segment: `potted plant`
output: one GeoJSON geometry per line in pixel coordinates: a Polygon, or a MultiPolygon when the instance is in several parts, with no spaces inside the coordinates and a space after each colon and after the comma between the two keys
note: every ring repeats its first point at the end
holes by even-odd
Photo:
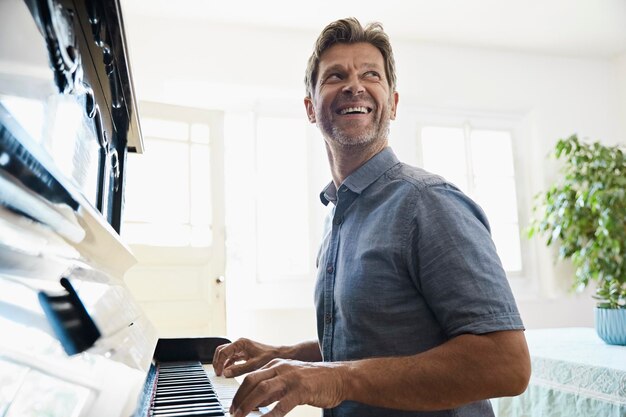
{"type": "Polygon", "coordinates": [[[547,191],[536,195],[534,211],[535,216],[528,230],[529,238],[538,233],[547,237],[545,245],[558,247],[558,259],[570,259],[575,269],[573,289],[581,290],[593,281],[597,284],[594,297],[597,301],[595,315],[595,323],[598,334],[606,343],[626,345],[626,161],[623,148],[616,146],[605,146],[598,142],[588,143],[579,140],[575,134],[568,138],[558,140],[554,149],[556,159],[564,161],[561,177],[547,191]]]}

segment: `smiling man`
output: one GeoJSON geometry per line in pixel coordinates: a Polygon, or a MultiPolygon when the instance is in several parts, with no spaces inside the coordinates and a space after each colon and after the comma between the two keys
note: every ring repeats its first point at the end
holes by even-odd
{"type": "Polygon", "coordinates": [[[324,59],[319,65],[319,82],[315,94],[311,91],[304,102],[311,122],[319,121],[319,126],[326,140],[332,140],[343,146],[366,146],[376,142],[383,146],[388,134],[390,120],[395,119],[395,111],[398,99],[397,91],[391,92],[385,74],[385,70],[380,51],[370,43],[357,43],[355,44],[336,44],[324,52],[324,59]]]}
{"type": "Polygon", "coordinates": [[[388,144],[389,123],[395,119],[398,102],[394,61],[390,41],[378,23],[364,27],[353,17],[331,23],[321,33],[307,67],[305,108],[310,121],[317,124],[325,140],[332,180],[321,194],[322,203],[334,205],[319,255],[315,299],[317,315],[318,340],[285,347],[274,347],[243,339],[217,348],[213,361],[216,372],[230,377],[249,372],[234,398],[231,412],[237,417],[242,417],[257,407],[277,402],[268,416],[282,416],[301,403],[324,408],[324,416],[348,417],[443,416],[481,417],[494,415],[487,398],[516,395],[524,391],[529,379],[530,366],[523,325],[491,238],[488,223],[482,210],[464,194],[441,177],[399,162],[388,144]]]}

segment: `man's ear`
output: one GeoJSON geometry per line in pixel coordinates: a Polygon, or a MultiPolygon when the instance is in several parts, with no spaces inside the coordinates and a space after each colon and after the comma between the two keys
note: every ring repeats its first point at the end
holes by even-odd
{"type": "Polygon", "coordinates": [[[309,97],[305,97],[304,99],[304,103],[307,114],[308,120],[312,123],[316,123],[315,112],[315,111],[312,99],[309,97]]]}
{"type": "Polygon", "coordinates": [[[391,112],[390,119],[394,121],[396,117],[397,107],[399,99],[399,95],[397,91],[394,91],[391,100],[391,112]]]}

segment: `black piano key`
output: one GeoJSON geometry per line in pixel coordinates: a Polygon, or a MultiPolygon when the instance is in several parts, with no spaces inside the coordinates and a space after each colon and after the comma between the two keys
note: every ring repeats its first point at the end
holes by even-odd
{"type": "Polygon", "coordinates": [[[222,407],[218,403],[218,405],[213,404],[205,405],[199,405],[203,403],[200,403],[192,405],[185,405],[169,407],[153,407],[153,414],[161,414],[175,412],[203,411],[223,411],[222,407]]]}
{"type": "Polygon", "coordinates": [[[159,379],[161,380],[172,381],[182,380],[193,379],[200,379],[207,380],[209,379],[205,376],[207,375],[197,374],[187,374],[183,375],[179,374],[174,374],[176,375],[159,375],[159,379]]]}
{"type": "Polygon", "coordinates": [[[166,406],[187,406],[196,404],[201,403],[206,403],[216,405],[222,405],[217,399],[213,398],[190,398],[192,399],[186,398],[188,399],[177,399],[162,401],[155,401],[152,405],[153,408],[161,407],[166,406]]]}
{"type": "Polygon", "coordinates": [[[193,391],[197,391],[214,392],[214,388],[210,385],[204,384],[191,384],[187,385],[177,385],[161,386],[157,386],[156,392],[178,392],[193,391]]]}
{"type": "Polygon", "coordinates": [[[174,412],[170,413],[156,414],[160,417],[192,417],[190,416],[199,417],[223,416],[225,416],[224,412],[221,410],[210,410],[206,411],[202,410],[196,411],[190,411],[174,412]]]}
{"type": "Polygon", "coordinates": [[[205,372],[201,370],[190,370],[170,372],[166,372],[162,370],[160,370],[159,375],[160,377],[167,378],[171,378],[191,376],[198,376],[207,377],[205,372]]]}
{"type": "Polygon", "coordinates": [[[157,368],[157,381],[150,411],[151,415],[157,417],[179,417],[192,416],[196,417],[209,416],[225,416],[223,407],[217,396],[206,373],[199,362],[189,362],[185,363],[158,363],[157,368]]]}
{"type": "Polygon", "coordinates": [[[170,389],[190,387],[191,388],[200,386],[212,390],[213,386],[207,381],[186,381],[188,382],[170,383],[158,383],[156,386],[165,389],[170,389]]]}
{"type": "Polygon", "coordinates": [[[179,395],[181,396],[169,397],[159,397],[154,399],[154,404],[172,404],[189,402],[202,400],[205,401],[210,401],[219,402],[217,397],[214,395],[179,395]]]}
{"type": "Polygon", "coordinates": [[[202,398],[215,400],[219,399],[215,393],[203,392],[181,392],[177,393],[162,395],[155,395],[154,398],[155,401],[170,401],[184,399],[202,398]]]}
{"type": "Polygon", "coordinates": [[[194,379],[196,380],[183,380],[163,381],[159,380],[157,384],[159,386],[179,386],[194,385],[198,385],[211,386],[211,385],[208,380],[194,379]]]}

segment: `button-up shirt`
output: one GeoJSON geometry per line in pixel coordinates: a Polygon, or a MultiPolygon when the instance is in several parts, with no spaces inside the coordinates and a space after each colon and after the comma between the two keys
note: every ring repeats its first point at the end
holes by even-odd
{"type": "MultiPolygon", "coordinates": [[[[524,329],[504,271],[491,238],[488,222],[481,208],[454,186],[438,176],[400,162],[390,148],[386,148],[348,176],[338,189],[331,182],[321,194],[322,203],[333,203],[318,257],[318,272],[315,295],[319,344],[325,361],[354,360],[371,357],[411,355],[431,349],[456,336],[467,333],[478,334],[503,330],[524,329]]],[[[325,416],[386,416],[493,416],[489,402],[482,401],[452,410],[431,413],[388,410],[346,401],[336,408],[324,411],[325,416]]]]}

